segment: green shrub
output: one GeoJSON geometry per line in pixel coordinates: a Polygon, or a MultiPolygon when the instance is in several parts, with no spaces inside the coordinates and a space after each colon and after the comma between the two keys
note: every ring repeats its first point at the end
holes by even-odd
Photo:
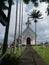
{"type": "Polygon", "coordinates": [[[2,60],[0,65],[19,65],[19,58],[18,58],[14,55],[12,55],[12,56],[8,54],[9,55],[5,55],[7,56],[2,60]]]}

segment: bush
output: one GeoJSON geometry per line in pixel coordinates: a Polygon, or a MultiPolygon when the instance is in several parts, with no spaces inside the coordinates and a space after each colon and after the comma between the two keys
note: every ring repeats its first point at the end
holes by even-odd
{"type": "Polygon", "coordinates": [[[19,58],[18,58],[14,55],[12,56],[8,54],[9,55],[5,55],[7,56],[2,60],[0,65],[19,65],[19,58]]]}

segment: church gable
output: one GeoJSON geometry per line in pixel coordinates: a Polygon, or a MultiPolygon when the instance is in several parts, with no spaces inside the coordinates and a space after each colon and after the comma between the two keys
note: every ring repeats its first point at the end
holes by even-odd
{"type": "Polygon", "coordinates": [[[30,27],[31,24],[29,20],[29,16],[28,19],[28,20],[26,24],[27,27],[22,34],[23,35],[29,34],[28,35],[30,34],[31,36],[34,35],[35,35],[35,34],[31,28],[30,27]]]}
{"type": "Polygon", "coordinates": [[[27,34],[32,36],[35,35],[35,34],[31,28],[29,27],[30,28],[26,28],[22,34],[23,35],[27,35],[27,34]]]}
{"type": "MultiPolygon", "coordinates": [[[[25,43],[25,45],[29,43],[29,39],[31,43],[30,44],[34,43],[35,39],[35,33],[30,26],[31,24],[29,20],[29,18],[26,24],[26,28],[22,33],[22,41],[24,45],[25,43]]],[[[36,36],[37,36],[37,35],[36,34],[36,36]]]]}
{"type": "Polygon", "coordinates": [[[27,39],[28,37],[32,40],[36,39],[35,38],[35,33],[31,28],[30,26],[31,24],[29,20],[29,18],[26,24],[27,27],[26,28],[22,34],[23,40],[23,41],[27,39]]]}

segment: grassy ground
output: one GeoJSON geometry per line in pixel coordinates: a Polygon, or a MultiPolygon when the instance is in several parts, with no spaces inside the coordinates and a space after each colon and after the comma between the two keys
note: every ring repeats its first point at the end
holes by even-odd
{"type": "Polygon", "coordinates": [[[33,46],[33,47],[38,53],[44,60],[48,65],[49,65],[49,45],[47,46],[44,47],[44,48],[41,46],[33,46]]]}
{"type": "Polygon", "coordinates": [[[0,49],[0,57],[2,52],[0,49]]]}
{"type": "MultiPolygon", "coordinates": [[[[21,55],[24,51],[25,47],[24,46],[20,48],[17,47],[16,50],[16,54],[13,54],[13,49],[11,50],[12,49],[8,49],[7,54],[4,58],[4,59],[0,61],[0,65],[19,65],[20,57],[21,55]]],[[[1,53],[1,52],[0,51],[0,53],[1,53]]]]}
{"type": "MultiPolygon", "coordinates": [[[[16,48],[16,56],[19,57],[23,52],[25,48],[25,46],[22,46],[19,50],[19,47],[16,48]]],[[[12,49],[8,49],[7,54],[13,54],[13,47],[12,49]]],[[[0,57],[2,53],[2,52],[0,49],[0,57]]]]}
{"type": "Polygon", "coordinates": [[[25,46],[21,47],[20,49],[18,48],[17,47],[17,51],[16,55],[17,57],[22,56],[20,55],[24,52],[25,46]]]}

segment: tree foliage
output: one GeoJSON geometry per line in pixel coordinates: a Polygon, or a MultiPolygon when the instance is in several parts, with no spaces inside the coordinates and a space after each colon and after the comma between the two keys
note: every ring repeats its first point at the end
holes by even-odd
{"type": "Polygon", "coordinates": [[[4,9],[2,10],[7,9],[8,9],[8,8],[5,3],[7,0],[0,0],[0,9],[4,9]]]}
{"type": "Polygon", "coordinates": [[[49,0],[40,0],[40,2],[44,2],[49,3],[49,0]]]}
{"type": "Polygon", "coordinates": [[[30,1],[34,4],[35,8],[36,7],[38,6],[38,2],[37,1],[39,0],[23,0],[25,4],[29,4],[30,1]]]}
{"type": "Polygon", "coordinates": [[[3,10],[9,10],[7,9],[9,8],[6,4],[7,1],[9,6],[9,4],[14,4],[12,0],[0,0],[0,22],[3,26],[7,26],[7,18],[3,10]]]}
{"type": "Polygon", "coordinates": [[[34,10],[33,10],[30,15],[30,18],[35,19],[40,19],[40,18],[42,15],[40,11],[34,10]]]}
{"type": "Polygon", "coordinates": [[[4,26],[8,25],[7,24],[7,18],[3,10],[4,10],[8,9],[8,5],[7,7],[5,3],[7,1],[5,0],[0,0],[0,23],[4,26]]]}

